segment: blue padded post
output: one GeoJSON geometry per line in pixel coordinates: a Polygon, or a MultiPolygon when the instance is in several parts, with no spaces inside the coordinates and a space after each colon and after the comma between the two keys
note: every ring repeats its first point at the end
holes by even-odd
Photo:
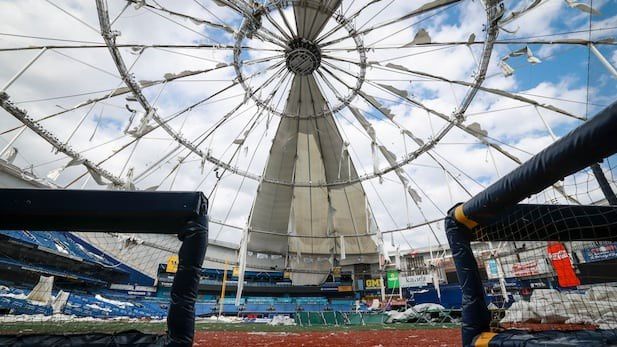
{"type": "Polygon", "coordinates": [[[195,325],[195,303],[197,299],[201,268],[204,260],[208,241],[208,222],[206,214],[207,209],[205,199],[203,199],[195,216],[187,221],[185,229],[178,234],[179,239],[183,242],[178,255],[178,269],[175,275],[171,291],[171,301],[167,318],[168,336],[168,347],[192,346],[193,342],[195,325]]]}
{"type": "Polygon", "coordinates": [[[489,331],[491,316],[486,304],[485,298],[485,294],[477,263],[471,247],[472,232],[463,225],[457,222],[452,215],[453,208],[445,219],[445,226],[447,238],[451,249],[452,255],[462,292],[462,341],[464,347],[473,346],[473,341],[476,336],[483,332],[489,331]]]}

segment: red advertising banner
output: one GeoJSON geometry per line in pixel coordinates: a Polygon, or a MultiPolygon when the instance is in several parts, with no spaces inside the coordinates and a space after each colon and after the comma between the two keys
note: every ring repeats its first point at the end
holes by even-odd
{"type": "Polygon", "coordinates": [[[558,282],[561,287],[572,287],[580,285],[580,281],[575,273],[569,256],[563,244],[558,242],[548,244],[547,252],[558,277],[558,282]]]}
{"type": "Polygon", "coordinates": [[[526,277],[530,276],[539,275],[540,273],[538,268],[538,264],[536,260],[530,261],[512,264],[512,274],[516,277],[526,277]]]}

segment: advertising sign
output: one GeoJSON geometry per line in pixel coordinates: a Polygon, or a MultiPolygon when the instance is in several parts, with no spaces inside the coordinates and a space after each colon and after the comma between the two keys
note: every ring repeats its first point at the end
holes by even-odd
{"type": "Polygon", "coordinates": [[[369,279],[365,280],[365,289],[368,290],[377,289],[381,289],[381,286],[382,282],[381,278],[371,278],[373,279],[369,279]]]}
{"type": "Polygon", "coordinates": [[[498,267],[496,259],[490,258],[486,263],[485,262],[486,266],[487,275],[489,279],[494,279],[499,277],[498,268],[498,267]]]}
{"type": "Polygon", "coordinates": [[[399,280],[400,288],[418,287],[422,287],[427,285],[427,283],[432,283],[433,279],[431,275],[413,275],[409,276],[400,276],[399,280]]]}
{"type": "MultiPolygon", "coordinates": [[[[551,270],[545,258],[535,259],[529,261],[509,263],[501,263],[504,278],[525,277],[535,276],[550,273],[551,270]]],[[[490,260],[486,264],[487,274],[490,279],[497,279],[499,275],[494,275],[497,270],[493,268],[493,264],[489,264],[490,260]]]]}
{"type": "Polygon", "coordinates": [[[387,271],[387,287],[392,289],[397,288],[399,288],[399,272],[396,270],[391,270],[387,271]]]}
{"type": "Polygon", "coordinates": [[[569,256],[563,244],[558,242],[547,245],[547,251],[558,278],[558,282],[561,287],[574,287],[580,285],[580,281],[575,273],[569,256]]]}
{"type": "Polygon", "coordinates": [[[583,256],[586,262],[593,262],[607,260],[617,258],[617,243],[607,244],[599,247],[589,248],[583,250],[583,256]]]}
{"type": "Polygon", "coordinates": [[[530,261],[516,263],[512,264],[512,274],[516,277],[524,277],[538,275],[540,274],[538,267],[538,260],[532,260],[530,261]]]}

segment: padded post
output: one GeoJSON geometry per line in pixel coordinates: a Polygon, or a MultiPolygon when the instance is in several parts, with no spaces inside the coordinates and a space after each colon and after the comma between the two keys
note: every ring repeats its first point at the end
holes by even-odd
{"type": "Polygon", "coordinates": [[[208,241],[208,224],[205,203],[198,214],[192,219],[187,222],[185,229],[178,234],[179,239],[183,241],[179,253],[178,269],[175,275],[171,290],[171,301],[167,318],[168,334],[168,347],[192,346],[193,342],[195,325],[195,303],[197,299],[200,276],[200,272],[204,259],[208,241]]]}
{"type": "Polygon", "coordinates": [[[491,316],[486,304],[484,289],[478,268],[478,266],[471,247],[472,233],[463,225],[456,221],[451,210],[445,220],[445,226],[446,234],[451,250],[453,259],[462,293],[462,319],[461,326],[463,347],[473,346],[473,341],[479,334],[489,331],[491,316]]]}

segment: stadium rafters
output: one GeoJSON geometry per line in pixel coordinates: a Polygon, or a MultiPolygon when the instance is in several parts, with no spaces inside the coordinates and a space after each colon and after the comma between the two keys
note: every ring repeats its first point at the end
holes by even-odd
{"type": "MultiPolygon", "coordinates": [[[[97,186],[109,185],[115,189],[203,189],[210,196],[214,238],[233,233],[239,246],[246,241],[244,251],[290,256],[295,255],[368,256],[383,253],[383,235],[429,232],[439,245],[444,240],[436,226],[449,206],[419,175],[441,175],[450,200],[468,198],[508,168],[519,165],[541,147],[526,147],[527,136],[509,135],[497,115],[515,110],[529,111],[539,123],[533,130],[555,140],[569,128],[586,121],[595,102],[573,98],[574,93],[547,92],[541,81],[527,75],[525,87],[515,86],[519,70],[551,64],[550,59],[578,49],[598,59],[603,73],[612,79],[615,69],[606,57],[615,50],[614,27],[569,28],[557,33],[516,34],[516,25],[547,6],[547,0],[537,1],[531,6],[506,4],[501,1],[436,0],[413,4],[394,1],[333,1],[299,0],[194,2],[191,9],[171,2],[131,0],[117,4],[96,0],[96,6],[82,12],[53,0],[51,9],[91,35],[73,39],[52,33],[0,33],[15,43],[0,47],[0,55],[37,54],[2,87],[0,106],[20,123],[4,122],[0,134],[9,137],[0,155],[10,159],[9,151],[31,132],[67,157],[62,168],[49,167],[59,159],[39,158],[31,166],[48,172],[41,175],[63,182],[63,187],[89,186],[93,177],[97,186]],[[96,89],[64,81],[63,94],[30,95],[21,84],[29,71],[49,62],[82,67],[106,82],[96,89]],[[173,34],[137,35],[125,19],[143,15],[173,34]],[[485,157],[487,169],[480,173],[461,165],[448,148],[461,145],[462,153],[485,157]],[[465,63],[453,70],[431,68],[426,62],[432,58],[446,61],[450,53],[465,63]],[[442,20],[465,32],[454,37],[435,24],[442,20]],[[457,22],[457,14],[472,8],[478,14],[469,23],[457,22]],[[399,201],[389,206],[382,198],[395,192],[399,201]],[[263,209],[281,214],[276,222],[272,213],[256,217],[263,209]],[[100,143],[91,144],[101,131],[106,132],[100,143]],[[349,238],[345,253],[340,251],[343,238],[349,238]],[[293,205],[304,195],[309,205],[293,205]],[[261,197],[272,193],[268,204],[261,197]]],[[[558,183],[544,193],[547,198],[577,204],[581,198],[577,182],[558,183]]],[[[586,11],[566,4],[564,11],[586,11]]],[[[595,106],[608,102],[600,97],[595,106]]]]}

